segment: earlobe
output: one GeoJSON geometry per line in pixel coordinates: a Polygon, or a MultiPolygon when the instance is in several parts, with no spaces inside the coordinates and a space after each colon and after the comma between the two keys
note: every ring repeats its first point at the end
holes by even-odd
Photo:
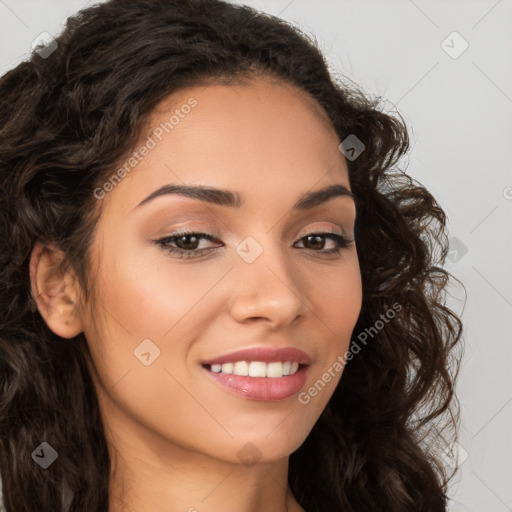
{"type": "Polygon", "coordinates": [[[59,266],[64,256],[62,251],[43,245],[40,241],[36,241],[32,251],[29,268],[32,296],[41,315],[50,329],[59,336],[65,338],[72,338],[83,331],[81,315],[79,285],[75,275],[71,268],[64,272],[59,270],[59,266]]]}

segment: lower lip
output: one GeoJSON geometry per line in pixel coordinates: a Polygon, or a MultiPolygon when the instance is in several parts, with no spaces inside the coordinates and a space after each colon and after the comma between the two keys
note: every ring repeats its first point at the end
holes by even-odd
{"type": "Polygon", "coordinates": [[[213,380],[229,391],[237,395],[251,400],[268,401],[278,401],[286,399],[298,393],[304,385],[307,379],[309,371],[309,366],[300,366],[298,370],[295,374],[278,378],[241,376],[232,374],[226,374],[213,372],[203,367],[203,369],[209,376],[213,380]]]}

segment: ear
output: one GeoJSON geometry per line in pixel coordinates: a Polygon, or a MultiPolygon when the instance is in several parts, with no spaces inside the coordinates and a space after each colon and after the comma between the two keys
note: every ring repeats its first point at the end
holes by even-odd
{"type": "Polygon", "coordinates": [[[39,311],[49,328],[56,334],[64,338],[72,338],[83,331],[80,305],[80,289],[77,278],[71,269],[64,272],[58,270],[58,266],[64,257],[62,251],[43,245],[40,241],[36,241],[31,255],[29,268],[31,285],[31,292],[39,311]]]}

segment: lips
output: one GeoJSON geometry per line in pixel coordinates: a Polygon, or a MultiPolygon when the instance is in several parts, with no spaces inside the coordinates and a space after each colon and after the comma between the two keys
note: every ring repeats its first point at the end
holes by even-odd
{"type": "Polygon", "coordinates": [[[274,402],[290,398],[298,393],[304,386],[307,380],[309,373],[310,366],[300,366],[298,370],[295,374],[278,378],[240,376],[229,374],[215,373],[206,369],[202,370],[206,377],[218,385],[223,389],[239,397],[250,400],[274,402]]]}
{"type": "Polygon", "coordinates": [[[249,349],[241,350],[203,361],[203,365],[208,365],[230,363],[235,363],[239,361],[245,361],[250,362],[255,361],[259,361],[267,363],[288,361],[292,362],[296,362],[302,365],[307,365],[311,364],[311,357],[303,351],[292,347],[282,348],[260,347],[249,349]]]}
{"type": "Polygon", "coordinates": [[[246,399],[258,401],[278,401],[290,398],[299,392],[307,381],[312,360],[308,354],[298,349],[290,347],[277,349],[268,346],[237,351],[204,361],[202,365],[206,376],[226,391],[246,399]],[[295,373],[278,377],[256,377],[212,372],[212,365],[226,365],[230,363],[240,363],[241,361],[252,363],[256,362],[265,363],[279,363],[285,361],[291,362],[297,369],[295,373]]]}

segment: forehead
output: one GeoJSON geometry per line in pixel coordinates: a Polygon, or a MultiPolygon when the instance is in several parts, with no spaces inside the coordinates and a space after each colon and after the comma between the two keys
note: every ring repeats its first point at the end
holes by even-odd
{"type": "Polygon", "coordinates": [[[175,151],[184,148],[189,149],[195,138],[197,143],[194,154],[202,152],[199,143],[207,144],[209,141],[218,146],[242,144],[241,151],[266,143],[271,147],[287,142],[308,143],[306,147],[326,145],[338,139],[333,126],[326,112],[316,100],[303,90],[288,83],[261,76],[242,85],[211,85],[190,87],[177,92],[162,101],[155,109],[149,119],[147,130],[149,132],[169,122],[173,113],[179,114],[172,120],[171,136],[166,138],[175,151]],[[196,105],[192,108],[187,107],[192,101],[196,105]]]}
{"type": "Polygon", "coordinates": [[[303,91],[285,83],[261,79],[243,85],[214,85],[190,87],[173,94],[158,105],[149,118],[138,147],[151,146],[144,156],[109,195],[123,195],[123,201],[132,208],[154,190],[167,183],[184,184],[200,184],[241,191],[244,196],[258,196],[258,201],[280,200],[283,194],[299,196],[318,182],[318,187],[341,182],[348,186],[348,175],[344,158],[338,149],[339,140],[326,113],[316,101],[303,91]]]}

